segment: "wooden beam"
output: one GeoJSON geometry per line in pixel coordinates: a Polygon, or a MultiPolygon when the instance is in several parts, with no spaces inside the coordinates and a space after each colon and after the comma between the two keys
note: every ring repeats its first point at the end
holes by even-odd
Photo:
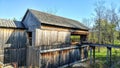
{"type": "Polygon", "coordinates": [[[71,34],[76,35],[88,35],[90,33],[87,31],[74,31],[76,32],[72,32],[71,34]]]}
{"type": "Polygon", "coordinates": [[[59,51],[66,50],[79,48],[79,46],[71,46],[69,47],[59,48],[46,50],[41,50],[40,53],[45,53],[50,52],[59,51]]]}
{"type": "Polygon", "coordinates": [[[107,47],[112,48],[116,48],[120,49],[120,45],[116,45],[106,44],[95,44],[90,43],[86,44],[86,45],[99,47],[107,47]]]}
{"type": "Polygon", "coordinates": [[[44,53],[57,51],[67,50],[72,49],[82,48],[87,46],[88,45],[78,46],[72,46],[72,45],[69,47],[59,48],[46,50],[41,50],[40,53],[44,53]]]}

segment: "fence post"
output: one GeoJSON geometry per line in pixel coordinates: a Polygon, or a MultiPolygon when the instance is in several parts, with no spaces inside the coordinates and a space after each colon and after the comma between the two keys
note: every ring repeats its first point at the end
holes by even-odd
{"type": "Polygon", "coordinates": [[[110,68],[112,64],[112,58],[111,60],[112,51],[111,53],[112,48],[109,48],[110,52],[110,68]]]}
{"type": "Polygon", "coordinates": [[[90,45],[90,64],[92,64],[92,47],[90,45]]]}
{"type": "Polygon", "coordinates": [[[82,57],[81,45],[79,49],[80,53],[80,60],[82,60],[81,55],[82,57]]]}
{"type": "Polygon", "coordinates": [[[108,62],[110,67],[111,67],[112,61],[111,62],[112,51],[111,53],[112,48],[111,47],[107,47],[107,62],[108,62]]]}
{"type": "Polygon", "coordinates": [[[26,68],[29,68],[29,63],[28,65],[29,59],[29,47],[27,45],[26,50],[26,68]]]}
{"type": "Polygon", "coordinates": [[[41,58],[42,60],[41,51],[41,47],[40,45],[38,54],[39,56],[39,60],[38,58],[39,62],[39,68],[41,68],[41,58]]]}
{"type": "Polygon", "coordinates": [[[109,58],[108,62],[109,61],[108,63],[110,63],[109,66],[111,67],[112,62],[111,59],[111,55],[112,55],[111,51],[111,47],[107,47],[107,53],[109,54],[106,54],[110,57],[109,58]]]}
{"type": "Polygon", "coordinates": [[[95,63],[95,46],[91,47],[93,48],[93,63],[95,63]]]}
{"type": "Polygon", "coordinates": [[[107,49],[106,60],[108,64],[109,52],[108,47],[106,47],[107,49]]]}

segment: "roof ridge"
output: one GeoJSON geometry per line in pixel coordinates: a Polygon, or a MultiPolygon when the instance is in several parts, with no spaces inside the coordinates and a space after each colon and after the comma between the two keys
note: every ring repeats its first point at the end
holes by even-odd
{"type": "Polygon", "coordinates": [[[45,12],[33,9],[28,9],[28,10],[32,11],[30,10],[40,12],[51,15],[56,16],[58,17],[67,19],[72,20],[78,22],[80,21],[69,18],[61,16],[58,15],[45,12]]]}
{"type": "Polygon", "coordinates": [[[64,17],[52,14],[45,12],[32,9],[28,9],[28,11],[29,11],[34,15],[35,15],[38,20],[43,23],[44,20],[44,24],[51,24],[56,25],[60,25],[73,28],[86,29],[88,30],[89,28],[85,26],[85,25],[80,22],[76,20],[64,17]]]}

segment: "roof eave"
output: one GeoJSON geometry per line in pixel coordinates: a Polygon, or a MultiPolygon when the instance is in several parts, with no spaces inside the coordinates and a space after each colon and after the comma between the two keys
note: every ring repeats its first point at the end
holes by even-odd
{"type": "Polygon", "coordinates": [[[26,29],[26,28],[14,27],[12,27],[0,26],[0,28],[6,28],[17,29],[26,29]]]}
{"type": "Polygon", "coordinates": [[[63,26],[51,24],[47,24],[42,22],[41,25],[46,25],[59,27],[72,29],[78,30],[82,30],[87,31],[89,30],[87,29],[75,28],[73,27],[63,26]]]}

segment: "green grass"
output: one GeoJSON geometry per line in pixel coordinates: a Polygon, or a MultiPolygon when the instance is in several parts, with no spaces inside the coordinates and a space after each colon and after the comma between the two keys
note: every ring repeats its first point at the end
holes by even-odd
{"type": "Polygon", "coordinates": [[[114,43],[116,45],[120,45],[120,40],[115,40],[114,43]]]}
{"type": "MultiPolygon", "coordinates": [[[[103,47],[99,49],[101,50],[100,51],[99,53],[97,47],[95,53],[96,59],[96,63],[95,64],[91,64],[90,66],[90,61],[89,60],[84,62],[81,62],[87,64],[88,65],[87,68],[110,68],[109,65],[109,61],[105,61],[107,60],[106,57],[107,53],[107,49],[103,47]]],[[[120,62],[120,49],[116,49],[112,48],[112,67],[114,64],[114,67],[112,68],[120,68],[120,64],[118,64],[116,63],[120,62]]],[[[72,67],[66,67],[69,68],[74,68],[72,67]]],[[[90,51],[89,53],[89,58],[90,56],[90,51]]],[[[86,67],[81,67],[84,68],[86,67]]],[[[76,66],[75,68],[77,68],[76,66]]]]}
{"type": "Polygon", "coordinates": [[[71,38],[72,43],[73,42],[77,41],[78,43],[80,40],[80,36],[78,36],[72,35],[71,38]]]}
{"type": "MultiPolygon", "coordinates": [[[[96,49],[95,54],[96,60],[100,62],[95,64],[97,66],[99,66],[94,68],[98,68],[104,68],[102,67],[108,68],[109,62],[108,63],[106,56],[107,58],[107,49],[105,48],[100,48],[100,52],[98,52],[98,49],[96,49]]],[[[118,64],[117,64],[119,60],[120,62],[120,49],[116,49],[112,48],[112,64],[114,64],[116,68],[119,67],[120,67],[120,65],[118,64]]]]}

